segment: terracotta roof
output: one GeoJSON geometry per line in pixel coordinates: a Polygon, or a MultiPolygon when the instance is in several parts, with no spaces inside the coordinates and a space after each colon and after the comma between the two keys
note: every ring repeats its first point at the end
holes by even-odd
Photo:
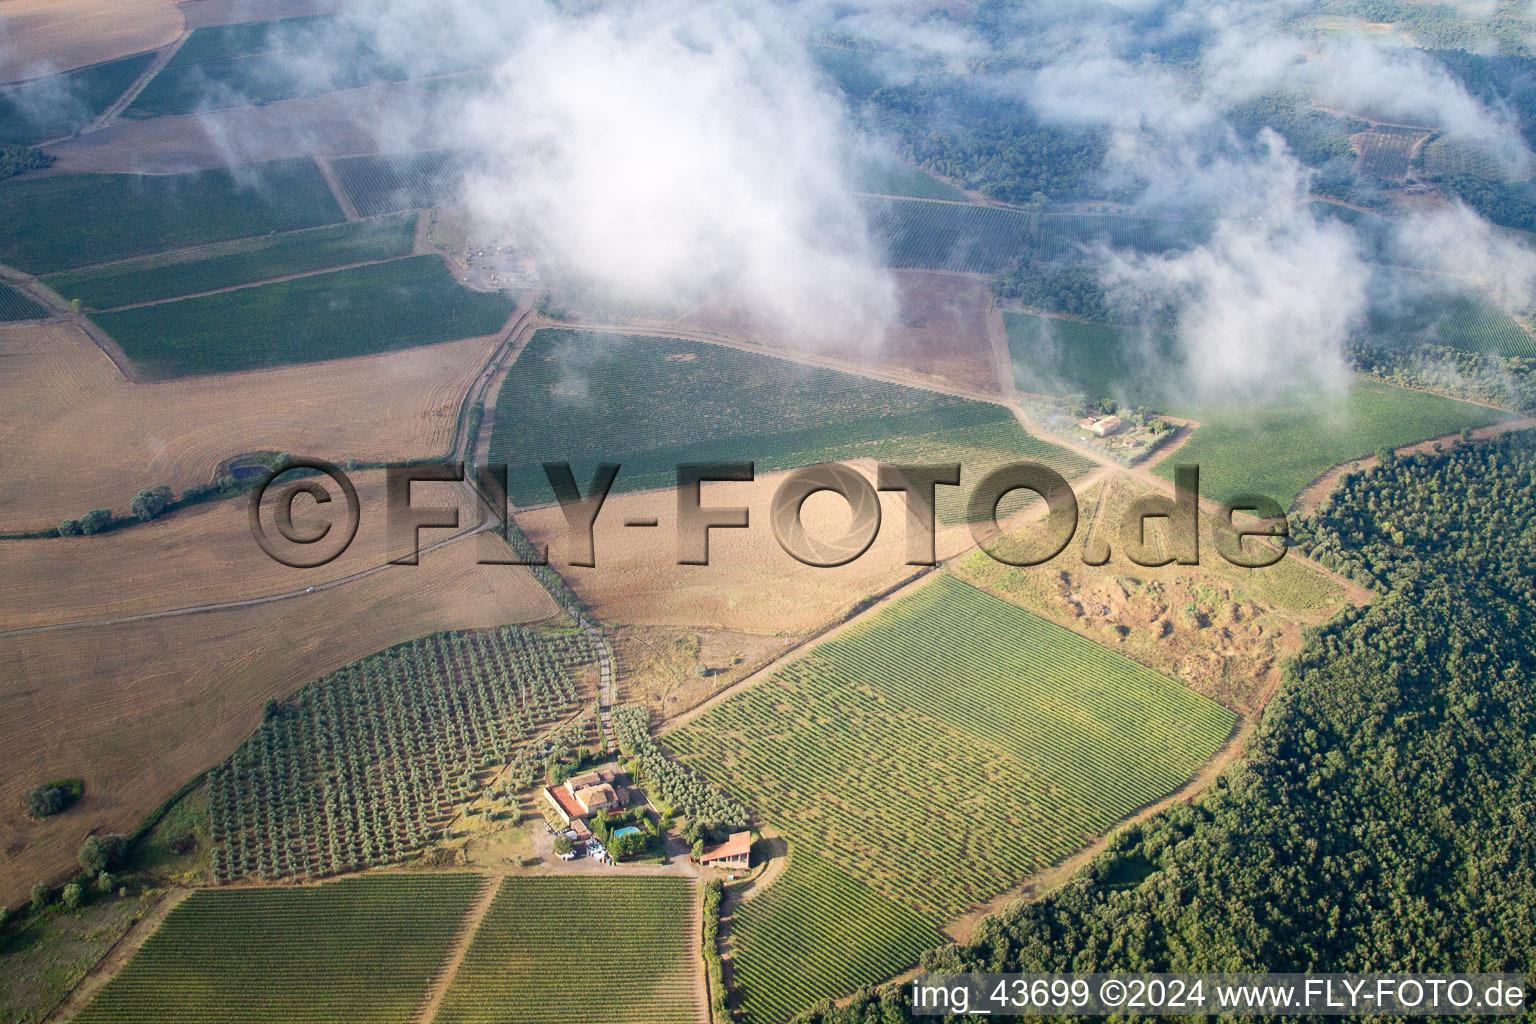
{"type": "Polygon", "coordinates": [[[701,855],[700,862],[705,863],[715,860],[739,857],[748,855],[750,851],[751,841],[750,831],[741,831],[732,834],[727,841],[705,849],[701,855]]]}
{"type": "Polygon", "coordinates": [[[576,792],[575,798],[585,810],[589,810],[595,805],[600,806],[609,806],[617,803],[617,794],[611,785],[605,783],[585,788],[576,792]]]}
{"type": "Polygon", "coordinates": [[[582,816],[585,812],[572,796],[562,788],[546,788],[545,792],[550,796],[567,816],[573,818],[582,816]]]}

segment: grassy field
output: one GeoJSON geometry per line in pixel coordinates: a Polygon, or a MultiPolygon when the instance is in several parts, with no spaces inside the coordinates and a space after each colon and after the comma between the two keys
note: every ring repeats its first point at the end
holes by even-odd
{"type": "Polygon", "coordinates": [[[536,1024],[567,1015],[555,1009],[564,1006],[572,1018],[597,1024],[689,1024],[704,1017],[697,937],[698,892],[692,880],[672,877],[590,877],[507,877],[479,928],[435,1019],[436,1024],[536,1024]]]}
{"type": "MultiPolygon", "coordinates": [[[[665,742],[686,763],[725,786],[788,837],[793,851],[808,851],[934,926],[998,895],[1026,876],[1076,850],[1115,821],[1182,784],[1223,743],[1235,720],[1229,711],[1156,673],[951,577],[942,576],[857,627],[812,649],[810,654],[667,736],[665,742]]],[[[806,959],[865,963],[895,974],[910,962],[885,953],[887,938],[841,936],[829,947],[801,945],[806,959]]],[[[817,904],[835,905],[837,885],[777,917],[774,934],[810,936],[817,904]]],[[[846,991],[864,979],[851,970],[826,979],[824,989],[846,991]]]]}
{"type": "Polygon", "coordinates": [[[916,963],[922,952],[947,941],[937,928],[909,909],[886,898],[808,850],[795,847],[783,874],[772,886],[738,907],[731,928],[731,943],[735,959],[734,982],[750,1024],[784,1021],[820,999],[837,997],[858,986],[885,981],[904,966],[916,963]]]}
{"type": "Polygon", "coordinates": [[[50,314],[46,308],[8,284],[0,281],[0,322],[47,318],[50,314]]]}
{"type": "Polygon", "coordinates": [[[307,157],[246,166],[236,170],[209,170],[176,175],[90,174],[64,175],[9,182],[0,191],[0,261],[31,273],[40,274],[212,242],[339,222],[344,219],[317,166],[307,157]]]}
{"type": "Polygon", "coordinates": [[[409,255],[414,240],[414,217],[391,218],[333,225],[284,234],[239,240],[189,252],[176,252],[46,276],[43,282],[66,299],[79,299],[86,308],[96,310],[189,295],[282,276],[409,255]]]}
{"type": "Polygon", "coordinates": [[[188,1024],[215,1020],[223,1024],[351,1024],[404,1023],[423,996],[484,879],[472,874],[364,876],[309,888],[210,890],[196,892],[174,910],[134,957],[76,1019],[81,1024],[188,1024]]]}
{"type": "Polygon", "coordinates": [[[507,764],[515,748],[571,711],[579,696],[574,667],[593,658],[584,634],[537,631],[511,626],[495,631],[438,634],[392,647],[314,681],[279,716],[267,721],[208,777],[213,868],[219,882],[248,878],[306,878],[397,861],[430,840],[480,789],[465,778],[489,764],[507,764]],[[329,780],[323,789],[312,784],[315,779],[329,780]]]}
{"type": "MultiPolygon", "coordinates": [[[[502,386],[490,448],[492,461],[507,459],[514,502],[526,505],[554,500],[539,462],[569,459],[583,487],[598,461],[621,462],[616,492],[673,484],[677,462],[753,460],[759,471],[861,457],[916,461],[950,450],[969,467],[1010,454],[1049,460],[1067,474],[1083,468],[1076,456],[1029,436],[1005,408],[711,344],[679,340],[548,330],[537,333],[502,386]]],[[[968,467],[962,481],[974,479],[968,467]]]]}
{"type": "Polygon", "coordinates": [[[888,196],[968,202],[968,198],[963,191],[925,172],[895,160],[871,158],[857,161],[852,169],[851,184],[854,191],[888,196]]]}
{"type": "Polygon", "coordinates": [[[0,1022],[7,1024],[41,1024],[138,918],[152,909],[158,897],[144,893],[121,898],[92,894],[95,898],[76,913],[56,907],[40,915],[31,915],[0,931],[0,1022]]]}
{"type": "Polygon", "coordinates": [[[0,87],[0,145],[24,145],[69,135],[88,124],[115,101],[153,61],[153,53],[143,53],[58,74],[0,87]]]}
{"type": "Polygon", "coordinates": [[[333,160],[332,170],[358,212],[363,216],[443,205],[455,199],[464,168],[463,155],[453,150],[432,151],[352,157],[333,160]]]}
{"type": "Polygon", "coordinates": [[[1311,482],[1335,465],[1369,455],[1382,446],[1396,447],[1509,419],[1511,414],[1434,395],[1361,379],[1340,398],[1329,396],[1266,406],[1246,403],[1220,407],[1173,410],[1202,424],[1182,447],[1154,467],[1154,473],[1171,481],[1176,464],[1197,464],[1201,469],[1201,495],[1224,503],[1240,494],[1264,494],[1288,508],[1311,482]]]}
{"type": "Polygon", "coordinates": [[[883,248],[885,264],[894,267],[920,267],[977,273],[994,273],[1013,263],[1024,249],[1036,243],[1039,232],[1039,216],[1019,210],[908,199],[867,198],[863,203],[876,242],[883,248]]]}
{"type": "Polygon", "coordinates": [[[477,293],[460,288],[435,254],[410,258],[210,295],[94,315],[94,319],[147,374],[161,378],[256,369],[363,355],[493,333],[512,312],[513,303],[500,293],[477,293]]]}

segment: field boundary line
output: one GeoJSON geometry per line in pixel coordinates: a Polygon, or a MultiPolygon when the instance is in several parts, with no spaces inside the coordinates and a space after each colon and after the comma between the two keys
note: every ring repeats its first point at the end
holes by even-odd
{"type": "Polygon", "coordinates": [[[362,219],[351,198],[335,176],[330,159],[312,154],[311,158],[317,167],[341,210],[346,222],[355,222],[362,219]]]}
{"type": "Polygon", "coordinates": [[[189,38],[194,30],[183,27],[182,33],[174,40],[160,51],[141,75],[100,114],[91,123],[83,132],[93,132],[107,127],[117,120],[120,115],[137,97],[149,83],[164,67],[189,38]]]}
{"type": "Polygon", "coordinates": [[[123,934],[119,937],[43,1020],[43,1024],[55,1024],[73,1019],[87,1006],[94,997],[138,951],[169,914],[173,910],[196,890],[190,887],[173,889],[164,896],[145,914],[135,920],[123,934]]]}
{"type": "Polygon", "coordinates": [[[381,259],[361,261],[307,271],[303,271],[181,295],[143,301],[103,309],[96,312],[115,312],[171,303],[219,294],[261,287],[272,284],[344,271],[359,268],[415,258],[414,253],[401,256],[392,256],[381,259]]]}
{"type": "Polygon", "coordinates": [[[429,1024],[436,1016],[451,984],[501,887],[505,875],[484,875],[484,888],[467,910],[448,952],[435,973],[428,988],[409,1019],[410,1024],[429,1024]]]}

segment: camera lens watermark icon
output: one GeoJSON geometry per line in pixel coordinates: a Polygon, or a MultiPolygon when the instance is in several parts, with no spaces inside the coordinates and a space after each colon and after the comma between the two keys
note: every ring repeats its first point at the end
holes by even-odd
{"type": "Polygon", "coordinates": [[[356,488],[346,474],[337,466],[319,459],[299,459],[290,461],[269,473],[253,492],[249,512],[251,531],[262,551],[279,563],[292,568],[316,568],[327,564],[341,555],[355,538],[360,525],[361,505],[356,488]],[[333,535],[334,522],[323,522],[311,529],[301,529],[293,520],[293,504],[300,494],[308,494],[317,505],[327,505],[334,500],[331,489],[315,477],[317,473],[329,478],[340,489],[346,504],[346,523],[333,535]],[[286,544],[280,543],[271,536],[261,514],[269,490],[278,479],[297,472],[305,472],[275,495],[271,511],[276,532],[286,544]]]}

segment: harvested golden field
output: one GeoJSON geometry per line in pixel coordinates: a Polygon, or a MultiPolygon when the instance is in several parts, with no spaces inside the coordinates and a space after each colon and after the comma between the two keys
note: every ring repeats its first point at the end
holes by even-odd
{"type": "Polygon", "coordinates": [[[0,326],[0,403],[9,411],[0,427],[0,447],[21,455],[7,465],[0,491],[0,526],[7,534],[46,528],[100,506],[124,513],[137,490],[165,483],[177,491],[208,482],[222,461],[253,450],[278,450],[340,462],[348,458],[376,461],[439,455],[450,447],[460,400],[495,345],[493,337],[478,338],[326,363],[142,384],[127,381],[108,357],[78,328],[61,322],[0,326]]]}
{"type": "MultiPolygon", "coordinates": [[[[1346,603],[1343,587],[1294,556],[1267,568],[1245,569],[1229,564],[1217,551],[1206,515],[1201,540],[1199,565],[1143,567],[1129,560],[1122,546],[1120,526],[1132,502],[1152,488],[1124,474],[1114,477],[1105,502],[1105,485],[1079,492],[1081,515],[1077,537],[1058,558],[1039,566],[1015,569],[978,552],[961,559],[954,571],[962,579],[1176,679],[1243,714],[1254,714],[1263,706],[1277,681],[1281,662],[1300,648],[1302,628],[1329,618],[1346,603]],[[1108,543],[1112,558],[1101,567],[1084,564],[1085,543],[1108,543]]],[[[1170,538],[1166,521],[1150,520],[1148,536],[1160,553],[1170,538]]]]}
{"type": "MultiPolygon", "coordinates": [[[[95,535],[0,542],[0,557],[7,567],[8,585],[0,590],[0,630],[102,619],[279,594],[343,578],[409,553],[409,541],[392,550],[387,543],[384,471],[359,471],[348,475],[357,487],[361,512],[356,537],[333,562],[313,568],[291,568],[262,552],[248,524],[251,495],[190,507],[151,522],[95,535]]],[[[304,494],[293,502],[294,529],[308,533],[329,526],[338,540],[346,527],[345,503],[338,487],[329,486],[334,500],[322,506],[304,494]]],[[[451,483],[415,484],[412,507],[458,507],[461,529],[480,521],[480,510],[465,488],[451,483]]],[[[493,543],[479,538],[422,556],[423,565],[432,559],[474,560],[460,549],[493,543]]],[[[331,554],[338,547],[327,538],[312,549],[283,545],[294,562],[307,555],[331,554]]],[[[280,483],[267,491],[263,516],[268,537],[278,538],[269,511],[286,488],[280,483]]],[[[425,530],[420,541],[423,548],[452,535],[451,530],[425,530]]]]}
{"type": "MultiPolygon", "coordinates": [[[[14,905],[37,879],[62,877],[74,864],[76,848],[91,829],[128,831],[188,779],[225,757],[259,723],[265,699],[286,697],[312,679],[378,649],[435,631],[539,620],[556,613],[555,606],[524,567],[474,565],[480,537],[423,557],[420,567],[394,567],[344,586],[250,607],[120,624],[0,637],[0,748],[7,752],[0,769],[0,792],[14,795],[39,782],[74,776],[86,780],[83,800],[67,812],[40,822],[25,817],[16,798],[0,805],[0,900],[14,905]]],[[[183,604],[169,588],[160,591],[167,605],[183,604]]]]}
{"type": "MultiPolygon", "coordinates": [[[[677,565],[676,494],[670,489],[615,495],[606,501],[594,527],[595,568],[570,566],[563,512],[554,506],[518,513],[518,522],[537,545],[549,544],[549,559],[598,618],[624,625],[710,627],[767,635],[810,631],[845,613],[865,597],[876,595],[919,570],[906,564],[904,496],[893,493],[881,494],[882,525],[871,548],[849,564],[833,568],[806,566],[783,551],[773,534],[768,517],[773,494],[787,473],[762,474],[751,483],[709,483],[703,486],[703,507],[746,506],[749,510],[749,528],[711,530],[708,566],[677,565]],[[656,528],[625,527],[630,519],[656,519],[656,528]]],[[[842,533],[850,520],[847,504],[835,494],[819,493],[806,500],[802,510],[806,530],[810,537],[832,539],[842,533]]],[[[938,527],[937,554],[942,560],[973,544],[968,526],[938,527]]],[[[873,463],[849,463],[873,481],[873,463]]]]}
{"type": "Polygon", "coordinates": [[[183,29],[182,17],[175,0],[0,0],[0,18],[5,22],[7,48],[0,52],[0,82],[27,76],[40,64],[51,65],[54,70],[62,71],[158,48],[173,42],[183,29]]]}

